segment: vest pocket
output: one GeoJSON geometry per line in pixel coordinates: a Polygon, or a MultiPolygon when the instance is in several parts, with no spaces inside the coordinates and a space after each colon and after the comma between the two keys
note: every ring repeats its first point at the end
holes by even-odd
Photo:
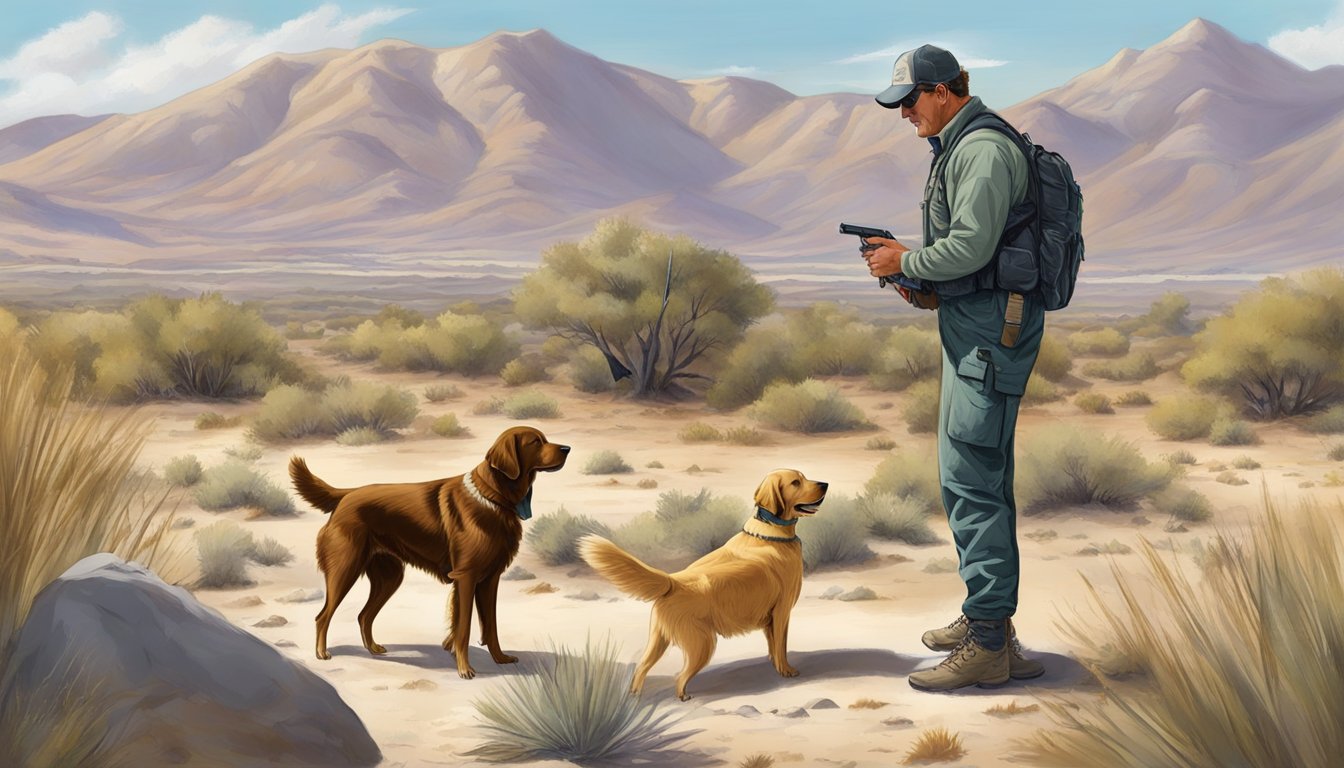
{"type": "Polygon", "coordinates": [[[993,366],[988,362],[978,357],[979,349],[973,349],[958,365],[955,379],[952,384],[948,416],[947,432],[951,439],[977,446],[990,448],[997,447],[1000,443],[1005,415],[1005,396],[993,387],[993,366]]]}

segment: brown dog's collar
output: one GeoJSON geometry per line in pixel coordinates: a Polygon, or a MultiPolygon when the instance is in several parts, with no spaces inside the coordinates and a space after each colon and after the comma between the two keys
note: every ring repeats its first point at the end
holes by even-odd
{"type": "Polygon", "coordinates": [[[477,501],[489,507],[502,511],[503,507],[497,503],[490,500],[484,496],[476,486],[472,477],[474,470],[467,473],[463,476],[463,485],[470,495],[477,501]]]}

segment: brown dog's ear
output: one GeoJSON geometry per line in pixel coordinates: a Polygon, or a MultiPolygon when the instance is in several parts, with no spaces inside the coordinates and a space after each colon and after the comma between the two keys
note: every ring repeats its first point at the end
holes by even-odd
{"type": "Polygon", "coordinates": [[[785,502],[783,498],[781,485],[782,479],[779,473],[773,472],[766,476],[756,491],[754,498],[756,505],[765,509],[776,515],[782,515],[785,511],[785,502]]]}
{"type": "Polygon", "coordinates": [[[510,480],[516,480],[521,473],[518,457],[518,436],[516,433],[506,437],[502,436],[493,444],[487,454],[487,461],[492,468],[502,473],[510,480]]]}

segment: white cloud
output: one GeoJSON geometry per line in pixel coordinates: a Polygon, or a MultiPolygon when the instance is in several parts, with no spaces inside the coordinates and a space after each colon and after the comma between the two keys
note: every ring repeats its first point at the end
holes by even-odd
{"type": "Polygon", "coordinates": [[[1336,7],[1331,17],[1321,24],[1301,29],[1283,31],[1270,37],[1267,47],[1283,56],[1308,69],[1316,69],[1333,64],[1344,64],[1344,1],[1336,7]]]}
{"type": "Polygon", "coordinates": [[[256,60],[275,52],[296,53],[331,47],[349,48],[357,45],[365,32],[412,12],[408,9],[384,8],[353,16],[343,15],[338,5],[326,4],[274,28],[257,31],[249,22],[208,15],[147,45],[135,46],[122,41],[123,21],[100,11],[66,23],[23,45],[14,56],[0,61],[0,81],[9,81],[9,88],[0,93],[0,112],[9,123],[47,114],[77,113],[132,112],[150,108],[225,77],[256,60]]]}
{"type": "MultiPolygon", "coordinates": [[[[897,56],[904,52],[918,47],[930,41],[913,42],[907,41],[880,50],[856,54],[831,63],[844,65],[866,63],[876,61],[894,62],[897,56]]],[[[967,51],[966,47],[951,43],[933,41],[931,44],[952,52],[961,66],[969,71],[977,69],[993,68],[1008,65],[1009,61],[977,56],[967,51]]]]}
{"type": "Polygon", "coordinates": [[[761,69],[755,66],[746,66],[730,65],[719,69],[709,71],[708,74],[724,76],[757,77],[761,74],[761,69]]]}

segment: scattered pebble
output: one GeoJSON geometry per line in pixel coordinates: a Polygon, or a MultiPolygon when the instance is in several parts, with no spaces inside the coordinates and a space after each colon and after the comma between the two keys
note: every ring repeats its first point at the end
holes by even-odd
{"type": "Polygon", "coordinates": [[[501,577],[502,580],[509,581],[514,581],[531,580],[536,578],[535,574],[520,566],[515,565],[501,577]]]}
{"type": "Polygon", "coordinates": [[[289,623],[283,616],[273,615],[251,625],[254,627],[263,628],[270,628],[284,626],[289,623]]]}
{"type": "Polygon", "coordinates": [[[324,590],[313,588],[315,589],[297,589],[281,597],[277,598],[277,601],[285,603],[299,603],[312,602],[323,599],[325,596],[324,590]]]}
{"type": "Polygon", "coordinates": [[[913,727],[914,723],[910,718],[902,717],[892,717],[882,721],[882,724],[890,727],[899,728],[904,728],[913,727]]]}
{"type": "Polygon", "coordinates": [[[820,599],[833,600],[845,592],[842,587],[836,585],[828,588],[820,595],[820,599]]]}
{"type": "Polygon", "coordinates": [[[793,708],[782,709],[777,712],[777,716],[792,719],[810,717],[806,709],[799,707],[791,707],[793,708]]]}
{"type": "Polygon", "coordinates": [[[283,639],[275,642],[274,644],[276,647],[287,648],[296,648],[298,647],[297,643],[287,639],[283,639]]]}
{"type": "Polygon", "coordinates": [[[1145,526],[1151,524],[1151,522],[1146,516],[1139,515],[1132,518],[1131,523],[1137,526],[1145,526]]]}
{"type": "Polygon", "coordinates": [[[600,596],[595,592],[590,590],[586,590],[576,594],[566,595],[567,599],[586,601],[595,601],[600,599],[600,596]]]}
{"type": "Polygon", "coordinates": [[[192,528],[195,524],[195,518],[185,517],[174,518],[171,528],[176,530],[192,528]]]}
{"type": "Polygon", "coordinates": [[[839,704],[828,698],[817,698],[809,702],[805,707],[807,710],[830,709],[840,709],[839,704]]]}
{"type": "Polygon", "coordinates": [[[859,586],[847,593],[843,594],[837,598],[841,601],[853,601],[874,600],[878,598],[877,594],[870,588],[863,586],[859,586]]]}
{"type": "Polygon", "coordinates": [[[432,691],[438,689],[438,684],[426,679],[416,679],[418,680],[409,681],[403,684],[400,688],[406,690],[413,690],[432,691]]]}
{"type": "Polygon", "coordinates": [[[762,713],[756,708],[750,705],[743,705],[736,710],[735,709],[735,714],[744,717],[753,718],[761,716],[762,713]]]}
{"type": "Polygon", "coordinates": [[[224,607],[231,608],[248,608],[260,606],[264,603],[260,598],[253,595],[242,597],[224,604],[224,607]]]}

